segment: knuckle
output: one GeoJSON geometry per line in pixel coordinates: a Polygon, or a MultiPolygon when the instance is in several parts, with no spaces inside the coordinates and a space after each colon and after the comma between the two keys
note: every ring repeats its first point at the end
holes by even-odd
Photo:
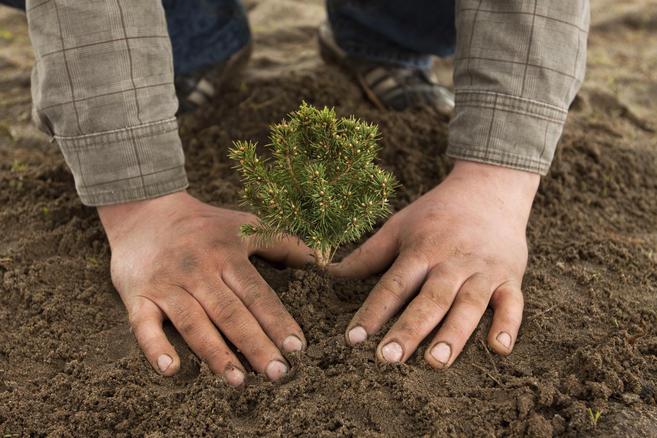
{"type": "Polygon", "coordinates": [[[281,324],[287,320],[287,313],[277,296],[272,291],[272,294],[266,293],[259,293],[250,297],[244,301],[246,309],[253,313],[265,311],[273,317],[275,317],[279,324],[281,324]]]}
{"type": "Polygon", "coordinates": [[[520,289],[508,283],[504,283],[497,288],[493,295],[492,299],[495,306],[504,305],[514,305],[519,307],[522,309],[524,306],[524,297],[520,289]]]}
{"type": "Polygon", "coordinates": [[[129,309],[128,315],[129,323],[134,331],[140,327],[149,320],[147,306],[151,304],[149,300],[145,298],[139,297],[129,309]]]}
{"type": "Polygon", "coordinates": [[[176,327],[181,334],[186,335],[192,335],[195,331],[197,320],[197,315],[188,310],[182,309],[177,311],[176,320],[177,322],[176,327]]]}
{"type": "Polygon", "coordinates": [[[464,304],[469,306],[478,307],[486,306],[489,300],[489,296],[484,288],[471,285],[465,285],[461,290],[459,294],[459,300],[464,304]]]}
{"type": "Polygon", "coordinates": [[[401,275],[394,273],[389,275],[382,278],[381,282],[381,286],[385,289],[396,294],[400,293],[406,287],[405,280],[401,275]]]}
{"type": "Polygon", "coordinates": [[[405,285],[405,280],[400,276],[396,274],[390,274],[392,275],[385,276],[379,281],[378,287],[381,293],[389,297],[395,301],[399,303],[404,301],[403,296],[403,292],[405,285]]]}
{"type": "Polygon", "coordinates": [[[219,325],[231,326],[235,326],[239,319],[240,310],[237,301],[231,300],[223,303],[217,303],[215,306],[214,313],[216,318],[219,325]]]}
{"type": "Polygon", "coordinates": [[[435,288],[431,288],[422,294],[424,299],[433,309],[435,313],[440,314],[446,314],[450,308],[452,304],[452,299],[442,290],[435,288]]]}
{"type": "Polygon", "coordinates": [[[262,295],[261,290],[262,284],[259,280],[255,275],[247,275],[243,280],[243,286],[245,295],[245,299],[251,302],[255,301],[261,298],[262,295]]]}

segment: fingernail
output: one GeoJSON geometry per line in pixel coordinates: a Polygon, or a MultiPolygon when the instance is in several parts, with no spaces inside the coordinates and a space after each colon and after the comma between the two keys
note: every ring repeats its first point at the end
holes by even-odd
{"type": "Polygon", "coordinates": [[[434,346],[431,350],[431,354],[434,358],[442,364],[446,365],[449,360],[451,353],[451,349],[449,345],[443,342],[441,342],[434,346]]]}
{"type": "Polygon", "coordinates": [[[364,342],[367,338],[367,333],[363,327],[359,326],[357,326],[350,330],[348,334],[349,341],[352,345],[353,344],[364,342]]]}
{"type": "Polygon", "coordinates": [[[165,354],[163,354],[158,357],[157,362],[158,368],[159,368],[161,372],[165,372],[174,360],[169,356],[165,354]]]}
{"type": "Polygon", "coordinates": [[[283,342],[283,349],[288,352],[294,352],[302,350],[303,346],[303,345],[302,341],[297,337],[292,335],[286,338],[283,342]]]}
{"type": "Polygon", "coordinates": [[[382,355],[386,361],[391,362],[399,362],[403,355],[403,351],[401,346],[396,342],[391,342],[387,344],[382,348],[382,355]]]}
{"type": "Polygon", "coordinates": [[[224,376],[227,384],[232,387],[236,387],[241,385],[244,381],[244,373],[239,369],[229,364],[227,368],[224,373],[224,376]]]}
{"type": "Polygon", "coordinates": [[[496,338],[498,342],[508,349],[509,348],[510,348],[511,343],[511,339],[510,335],[505,332],[500,332],[497,336],[496,338]]]}
{"type": "Polygon", "coordinates": [[[287,373],[288,369],[287,365],[277,360],[273,360],[266,366],[265,373],[268,378],[273,381],[276,381],[287,373]]]}

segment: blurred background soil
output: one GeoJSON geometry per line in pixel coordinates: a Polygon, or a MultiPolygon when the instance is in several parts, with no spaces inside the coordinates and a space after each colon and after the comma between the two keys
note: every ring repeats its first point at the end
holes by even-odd
{"type": "MultiPolygon", "coordinates": [[[[313,436],[435,436],[569,436],[633,437],[657,435],[657,93],[657,3],[653,0],[594,0],[587,80],[572,107],[551,172],[542,182],[528,230],[530,259],[524,283],[526,302],[524,322],[513,354],[506,358],[491,354],[484,341],[492,315],[488,312],[456,363],[444,373],[429,368],[422,359],[425,343],[406,365],[377,364],[373,351],[381,335],[356,348],[345,347],[342,332],[375,281],[326,281],[311,271],[278,269],[258,260],[253,260],[305,331],[310,347],[304,353],[289,356],[292,374],[274,385],[251,373],[244,390],[229,390],[186,347],[173,328],[166,327],[182,358],[182,371],[173,378],[159,377],[145,360],[129,328],[126,312],[109,279],[109,248],[94,209],[81,206],[58,148],[31,125],[29,83],[33,59],[23,14],[0,6],[0,434],[4,437],[37,436],[313,436]],[[602,412],[595,429],[587,409],[602,412]]],[[[238,182],[225,153],[234,139],[266,140],[266,129],[305,99],[310,104],[334,106],[338,112],[379,123],[383,136],[382,164],[397,174],[403,185],[393,204],[398,210],[444,179],[452,163],[445,156],[447,122],[429,111],[381,112],[368,103],[350,80],[318,59],[314,30],[325,14],[320,0],[248,0],[256,52],[245,76],[212,105],[180,119],[192,193],[207,202],[236,208],[238,182]]],[[[445,83],[451,83],[451,62],[441,59],[435,68],[445,83]]]]}

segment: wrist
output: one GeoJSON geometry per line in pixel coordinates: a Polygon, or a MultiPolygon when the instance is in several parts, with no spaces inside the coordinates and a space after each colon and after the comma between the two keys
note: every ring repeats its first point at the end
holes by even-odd
{"type": "Polygon", "coordinates": [[[455,183],[461,185],[466,185],[468,194],[474,197],[484,197],[496,202],[501,208],[508,207],[521,214],[523,218],[528,218],[532,204],[540,183],[540,174],[494,165],[462,160],[456,160],[453,168],[445,182],[455,183]]]}
{"type": "Polygon", "coordinates": [[[448,177],[449,178],[466,178],[470,180],[485,181],[493,188],[503,188],[518,195],[533,199],[538,189],[540,182],[540,175],[536,173],[519,170],[501,166],[462,160],[456,160],[453,168],[448,177]]]}
{"type": "Polygon", "coordinates": [[[114,240],[128,230],[132,229],[136,223],[152,214],[163,214],[168,210],[173,210],[175,204],[179,204],[182,200],[191,197],[185,190],[150,199],[119,204],[101,206],[97,207],[98,214],[104,229],[111,244],[114,240]]]}

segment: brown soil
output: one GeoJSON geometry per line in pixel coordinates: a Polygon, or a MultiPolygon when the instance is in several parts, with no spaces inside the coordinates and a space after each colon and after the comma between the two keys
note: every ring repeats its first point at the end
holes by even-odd
{"type": "MultiPolygon", "coordinates": [[[[245,388],[237,391],[227,388],[188,349],[172,327],[166,329],[181,356],[182,372],[170,379],[153,373],[130,331],[125,310],[109,279],[109,249],[95,211],[79,204],[70,174],[56,148],[29,125],[29,47],[22,15],[0,8],[0,39],[9,43],[0,49],[0,314],[0,427],[1,436],[359,436],[535,436],[657,436],[657,119],[657,9],[652,1],[595,1],[588,80],[573,106],[551,173],[542,182],[529,226],[530,260],[524,283],[526,302],[524,322],[513,354],[506,358],[491,354],[484,341],[492,319],[489,311],[457,361],[448,371],[434,371],[421,359],[425,345],[404,365],[377,364],[373,352],[380,335],[355,348],[344,346],[343,333],[349,320],[377,279],[347,282],[324,278],[312,270],[280,270],[260,260],[253,261],[303,328],[309,344],[307,352],[288,356],[293,370],[281,383],[270,383],[252,373],[245,388]],[[603,412],[595,430],[589,418],[588,408],[603,412]]],[[[318,18],[299,2],[288,0],[306,20],[286,32],[255,24],[256,42],[262,45],[246,83],[227,92],[216,105],[182,117],[181,124],[193,194],[214,204],[236,207],[238,182],[225,151],[234,139],[265,139],[267,127],[305,100],[312,104],[335,106],[339,114],[352,114],[379,123],[383,134],[383,162],[404,184],[393,204],[398,210],[441,181],[451,166],[444,154],[447,124],[431,112],[382,113],[364,101],[358,89],[338,71],[313,61],[312,26],[318,18]],[[304,65],[293,74],[280,52],[267,52],[273,35],[282,35],[279,42],[304,65]],[[277,58],[276,74],[257,72],[277,58]]],[[[266,24],[264,5],[271,2],[250,1],[253,15],[266,24]]],[[[439,74],[449,78],[447,63],[439,65],[439,74]]],[[[322,13],[319,0],[311,5],[322,13]]]]}

